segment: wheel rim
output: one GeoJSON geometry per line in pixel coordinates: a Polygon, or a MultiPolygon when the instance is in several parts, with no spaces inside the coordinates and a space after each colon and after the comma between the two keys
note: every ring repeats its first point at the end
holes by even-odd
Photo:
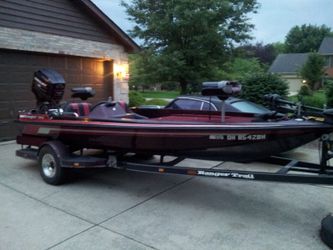
{"type": "Polygon", "coordinates": [[[51,178],[55,176],[56,172],[56,163],[54,158],[53,155],[49,154],[45,154],[42,159],[42,168],[43,172],[46,177],[51,178]]]}

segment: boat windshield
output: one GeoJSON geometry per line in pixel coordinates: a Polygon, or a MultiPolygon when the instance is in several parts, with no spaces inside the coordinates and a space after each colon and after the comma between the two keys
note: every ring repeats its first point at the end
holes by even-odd
{"type": "Polygon", "coordinates": [[[232,103],[232,106],[239,110],[239,111],[249,113],[254,113],[261,114],[271,112],[268,109],[255,103],[244,100],[240,100],[232,103]]]}

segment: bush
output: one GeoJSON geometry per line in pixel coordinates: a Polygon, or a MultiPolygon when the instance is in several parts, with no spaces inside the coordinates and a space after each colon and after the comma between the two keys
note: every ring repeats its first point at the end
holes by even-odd
{"type": "Polygon", "coordinates": [[[302,100],[302,103],[305,105],[314,107],[323,108],[326,103],[325,96],[323,95],[315,95],[311,96],[304,96],[302,100]]]}
{"type": "Polygon", "coordinates": [[[312,94],[311,90],[308,85],[302,85],[298,94],[302,96],[310,96],[312,94]]]}
{"type": "Polygon", "coordinates": [[[288,86],[287,82],[282,79],[277,75],[272,74],[268,73],[258,73],[260,74],[251,75],[247,76],[241,80],[242,86],[242,98],[264,105],[267,104],[263,99],[263,96],[267,94],[278,94],[283,97],[286,97],[288,93],[288,86]]]}
{"type": "Polygon", "coordinates": [[[326,80],[325,85],[325,93],[327,101],[327,107],[328,107],[332,108],[333,106],[333,80],[326,80]]]}
{"type": "Polygon", "coordinates": [[[129,93],[129,106],[131,107],[138,106],[144,103],[145,101],[145,99],[139,92],[131,91],[129,93]]]}
{"type": "Polygon", "coordinates": [[[323,108],[326,103],[326,98],[325,94],[321,89],[320,91],[316,91],[312,93],[313,94],[308,96],[302,95],[292,96],[288,97],[288,101],[289,100],[296,103],[299,102],[300,102],[304,105],[321,108],[323,108]]]}

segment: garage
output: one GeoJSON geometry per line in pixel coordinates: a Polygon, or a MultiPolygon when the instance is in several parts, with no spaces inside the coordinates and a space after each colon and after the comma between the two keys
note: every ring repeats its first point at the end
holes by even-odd
{"type": "Polygon", "coordinates": [[[90,0],[59,0],[55,1],[33,0],[12,0],[8,1],[0,1],[0,118],[0,141],[15,139],[18,130],[14,122],[19,110],[35,108],[35,99],[31,89],[33,73],[42,68],[52,68],[62,74],[66,82],[66,88],[64,100],[69,100],[71,87],[90,86],[96,90],[96,96],[90,100],[94,103],[110,96],[115,100],[121,100],[128,101],[128,54],[138,51],[139,46],[90,0]]]}
{"type": "Polygon", "coordinates": [[[109,96],[113,97],[112,84],[113,86],[112,61],[106,60],[73,56],[66,56],[47,54],[21,52],[5,50],[0,50],[0,122],[1,126],[0,133],[0,139],[6,140],[15,138],[17,128],[13,123],[19,110],[21,110],[35,107],[35,99],[31,89],[32,73],[42,68],[53,68],[63,75],[66,82],[66,87],[64,99],[69,100],[72,88],[82,86],[92,86],[96,91],[96,96],[90,100],[94,103],[100,100],[108,98],[109,96]]]}

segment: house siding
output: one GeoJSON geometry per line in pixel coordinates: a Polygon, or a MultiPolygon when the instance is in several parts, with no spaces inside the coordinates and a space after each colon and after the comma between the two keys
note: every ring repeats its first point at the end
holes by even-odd
{"type": "Polygon", "coordinates": [[[78,3],[73,0],[57,0],[53,1],[37,0],[7,0],[3,1],[0,1],[0,26],[35,31],[52,34],[88,40],[110,43],[115,43],[115,39],[112,35],[107,33],[102,25],[87,13],[85,10],[79,11],[78,8],[82,8],[78,3]]]}
{"type": "Polygon", "coordinates": [[[280,74],[281,78],[287,81],[288,83],[289,91],[289,95],[294,95],[298,93],[302,85],[302,80],[298,75],[294,74],[280,74]]]}
{"type": "Polygon", "coordinates": [[[4,27],[0,27],[0,48],[6,49],[26,51],[47,53],[71,55],[87,57],[111,59],[120,59],[122,60],[127,59],[127,54],[121,45],[91,41],[69,37],[24,30],[4,27]]]}

